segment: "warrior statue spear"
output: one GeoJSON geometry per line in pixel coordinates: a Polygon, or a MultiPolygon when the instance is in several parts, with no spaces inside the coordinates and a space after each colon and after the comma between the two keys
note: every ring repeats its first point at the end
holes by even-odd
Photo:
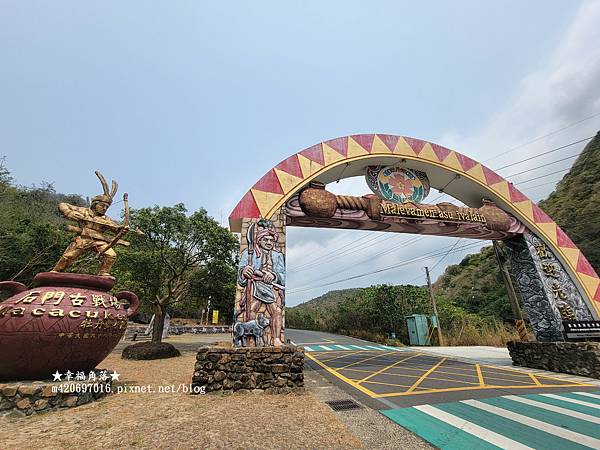
{"type": "MultiPolygon", "coordinates": [[[[244,304],[242,305],[244,309],[244,315],[245,321],[251,320],[252,292],[252,286],[253,280],[249,279],[246,287],[244,297],[244,304]]],[[[253,266],[255,227],[255,222],[249,225],[246,235],[246,239],[248,244],[248,264],[251,268],[253,266]]]]}

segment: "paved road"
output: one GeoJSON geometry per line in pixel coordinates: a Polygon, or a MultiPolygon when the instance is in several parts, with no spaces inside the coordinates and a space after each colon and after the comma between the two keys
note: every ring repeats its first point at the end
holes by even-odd
{"type": "Polygon", "coordinates": [[[440,448],[547,448],[549,444],[563,448],[600,448],[600,386],[575,377],[538,371],[531,371],[483,363],[471,362],[429,352],[425,349],[393,348],[335,334],[300,330],[287,330],[287,335],[295,344],[304,346],[309,366],[331,380],[364,405],[379,410],[392,420],[409,429],[440,448]]]}

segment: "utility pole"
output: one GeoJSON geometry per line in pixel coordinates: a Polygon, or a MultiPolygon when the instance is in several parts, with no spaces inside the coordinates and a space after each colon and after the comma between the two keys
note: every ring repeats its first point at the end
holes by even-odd
{"type": "Polygon", "coordinates": [[[207,311],[206,318],[206,326],[210,325],[209,324],[209,317],[211,302],[211,296],[209,296],[208,299],[207,311]]]}
{"type": "Polygon", "coordinates": [[[521,341],[528,341],[529,339],[517,297],[515,289],[505,263],[505,259],[497,241],[493,241],[493,247],[500,269],[501,274],[506,288],[517,330],[521,341]]]}
{"type": "Polygon", "coordinates": [[[425,269],[426,273],[429,292],[430,296],[433,306],[433,310],[436,317],[437,323],[437,333],[440,347],[444,345],[443,337],[440,325],[440,319],[438,315],[437,307],[435,297],[433,291],[428,267],[426,265],[425,269]]]}

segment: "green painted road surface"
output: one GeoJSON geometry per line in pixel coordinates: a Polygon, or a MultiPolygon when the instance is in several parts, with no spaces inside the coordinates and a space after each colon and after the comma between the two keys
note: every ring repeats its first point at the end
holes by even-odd
{"type": "Polygon", "coordinates": [[[381,413],[441,449],[557,449],[600,449],[600,391],[547,394],[513,395],[475,400],[469,399],[456,402],[431,405],[420,405],[406,408],[382,410],[381,413]]]}

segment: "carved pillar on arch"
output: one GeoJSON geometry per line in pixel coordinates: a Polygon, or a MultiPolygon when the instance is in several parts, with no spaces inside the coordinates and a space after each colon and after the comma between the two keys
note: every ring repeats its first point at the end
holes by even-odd
{"type": "MultiPolygon", "coordinates": [[[[264,340],[265,345],[279,346],[285,343],[285,315],[284,310],[285,300],[286,267],[285,254],[286,240],[285,211],[281,209],[269,219],[243,219],[242,224],[240,242],[240,261],[237,272],[237,285],[234,316],[234,338],[237,323],[245,324],[246,329],[259,328],[264,340]]],[[[255,346],[253,336],[247,336],[245,340],[247,346],[255,346]]],[[[237,329],[242,330],[238,324],[237,329]]]]}
{"type": "Polygon", "coordinates": [[[543,342],[564,341],[562,326],[561,310],[569,310],[573,312],[577,320],[593,320],[593,316],[567,271],[545,243],[531,232],[527,232],[522,235],[503,241],[507,247],[510,259],[511,272],[521,293],[528,318],[537,340],[543,342]]]}

